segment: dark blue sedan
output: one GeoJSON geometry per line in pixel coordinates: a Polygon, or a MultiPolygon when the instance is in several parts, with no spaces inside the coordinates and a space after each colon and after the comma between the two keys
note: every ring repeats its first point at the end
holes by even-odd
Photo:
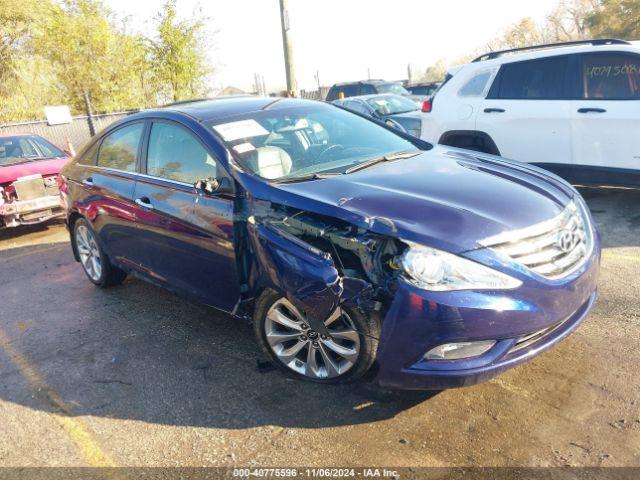
{"type": "Polygon", "coordinates": [[[290,99],[243,97],[185,103],[126,117],[98,135],[63,171],[62,191],[74,254],[91,282],[101,287],[115,286],[131,274],[241,318],[252,319],[257,341],[268,358],[282,370],[298,378],[327,383],[355,380],[376,365],[376,380],[381,386],[417,389],[439,389],[474,384],[529,359],[563,339],[579,325],[594,304],[600,251],[599,240],[584,201],[572,187],[557,177],[532,166],[479,153],[429,144],[372,120],[324,103],[290,99]]]}

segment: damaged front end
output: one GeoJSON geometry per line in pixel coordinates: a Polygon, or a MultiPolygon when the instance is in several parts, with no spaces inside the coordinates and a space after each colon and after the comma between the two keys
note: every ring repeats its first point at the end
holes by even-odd
{"type": "Polygon", "coordinates": [[[247,272],[245,291],[258,292],[268,288],[276,290],[307,316],[312,327],[321,334],[324,330],[324,320],[330,317],[335,310],[343,306],[359,310],[366,315],[370,315],[390,304],[398,271],[394,268],[393,260],[403,247],[396,239],[381,236],[334,218],[284,207],[272,207],[259,214],[249,216],[246,223],[246,243],[243,248],[248,248],[255,254],[250,257],[239,255],[249,262],[240,269],[247,272]]]}
{"type": "Polygon", "coordinates": [[[13,182],[0,186],[0,227],[13,227],[36,224],[55,218],[63,216],[64,214],[59,193],[58,179],[56,175],[44,177],[38,174],[18,178],[13,182]]]}

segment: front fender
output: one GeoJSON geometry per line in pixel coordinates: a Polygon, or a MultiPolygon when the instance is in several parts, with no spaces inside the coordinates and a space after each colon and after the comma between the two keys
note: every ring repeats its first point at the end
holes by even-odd
{"type": "Polygon", "coordinates": [[[270,224],[259,224],[254,220],[247,223],[250,244],[254,254],[254,262],[249,280],[251,290],[258,291],[264,288],[274,289],[284,296],[309,319],[310,323],[323,322],[339,305],[344,289],[342,280],[330,255],[317,249],[294,236],[270,224]]]}

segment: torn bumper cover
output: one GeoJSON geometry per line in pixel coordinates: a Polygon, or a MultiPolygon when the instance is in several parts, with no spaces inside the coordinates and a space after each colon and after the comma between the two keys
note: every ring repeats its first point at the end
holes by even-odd
{"type": "Polygon", "coordinates": [[[0,199],[0,217],[4,226],[11,227],[41,223],[50,219],[64,216],[64,212],[59,195],[51,195],[29,200],[17,200],[10,202],[5,202],[0,199]]]}

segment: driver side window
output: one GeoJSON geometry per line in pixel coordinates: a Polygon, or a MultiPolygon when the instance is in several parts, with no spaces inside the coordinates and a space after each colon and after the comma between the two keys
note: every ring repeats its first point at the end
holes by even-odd
{"type": "Polygon", "coordinates": [[[174,124],[161,122],[154,122],[150,133],[147,160],[147,174],[156,177],[191,184],[207,178],[216,178],[217,172],[216,160],[212,158],[198,140],[184,128],[174,124]]]}

